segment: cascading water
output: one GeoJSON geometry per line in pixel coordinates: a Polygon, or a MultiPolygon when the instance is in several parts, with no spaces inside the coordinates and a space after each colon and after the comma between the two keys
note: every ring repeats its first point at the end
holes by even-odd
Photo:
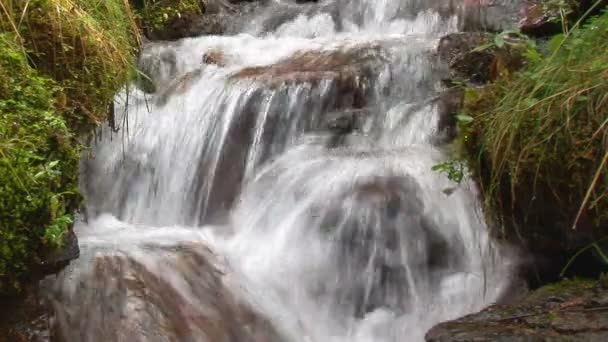
{"type": "Polygon", "coordinates": [[[275,0],[245,19],[232,36],[212,36],[151,45],[142,53],[142,63],[157,87],[153,95],[134,88],[117,95],[115,114],[118,135],[107,128],[101,132],[93,150],[82,160],[83,190],[87,199],[86,219],[77,225],[82,257],[61,274],[50,290],[62,338],[67,341],[419,341],[433,324],[477,310],[497,299],[508,282],[510,260],[488,237],[473,185],[466,181],[458,187],[430,168],[446,158],[437,145],[439,115],[436,100],[443,71],[434,60],[433,52],[440,36],[459,30],[458,2],[407,0],[396,1],[330,0],[309,5],[275,0]]]}

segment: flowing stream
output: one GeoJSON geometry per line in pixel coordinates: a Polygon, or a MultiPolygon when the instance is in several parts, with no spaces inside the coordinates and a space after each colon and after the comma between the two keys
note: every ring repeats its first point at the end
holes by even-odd
{"type": "Polygon", "coordinates": [[[433,55],[440,37],[461,29],[463,1],[399,0],[330,0],[298,5],[293,1],[273,1],[242,17],[231,35],[203,37],[148,45],[140,60],[157,88],[151,95],[133,87],[116,96],[114,128],[104,127],[82,162],[82,188],[87,200],[86,213],[76,227],[82,255],[53,282],[50,295],[56,310],[58,331],[64,341],[341,341],[421,341],[433,324],[478,310],[496,300],[509,282],[511,258],[492,242],[484,222],[474,185],[466,180],[459,186],[430,168],[446,159],[439,126],[438,96],[445,71],[433,55]]]}

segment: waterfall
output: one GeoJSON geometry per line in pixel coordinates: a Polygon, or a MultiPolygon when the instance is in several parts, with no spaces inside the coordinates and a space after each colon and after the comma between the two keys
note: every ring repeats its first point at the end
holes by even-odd
{"type": "Polygon", "coordinates": [[[192,38],[170,43],[152,43],[143,50],[140,63],[154,84],[155,93],[148,93],[134,85],[115,96],[115,128],[104,127],[82,161],[82,189],[87,201],[86,211],[76,228],[82,256],[50,284],[49,295],[55,308],[61,338],[67,341],[358,341],[420,341],[433,324],[478,310],[495,301],[508,284],[512,258],[489,237],[474,184],[466,179],[458,185],[430,169],[448,158],[439,141],[437,97],[446,71],[434,58],[438,38],[461,28],[460,1],[330,0],[297,5],[295,1],[274,0],[242,19],[232,35],[192,38]]]}

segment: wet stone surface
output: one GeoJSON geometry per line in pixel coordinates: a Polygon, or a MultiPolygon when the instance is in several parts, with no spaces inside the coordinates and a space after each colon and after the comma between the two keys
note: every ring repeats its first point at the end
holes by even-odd
{"type": "Polygon", "coordinates": [[[480,312],[449,322],[439,324],[428,332],[425,340],[432,342],[497,341],[513,342],[518,341],[608,341],[608,291],[606,287],[593,281],[573,280],[567,280],[556,284],[549,285],[537,290],[518,302],[506,305],[494,305],[480,312]]]}

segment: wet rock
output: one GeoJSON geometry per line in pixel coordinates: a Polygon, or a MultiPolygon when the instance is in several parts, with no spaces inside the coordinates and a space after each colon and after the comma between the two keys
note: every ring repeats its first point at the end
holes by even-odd
{"type": "Polygon", "coordinates": [[[487,33],[468,33],[456,33],[447,35],[440,40],[438,48],[438,54],[441,60],[449,66],[452,74],[452,78],[463,80],[474,83],[486,83],[490,78],[490,68],[495,57],[493,50],[489,49],[477,49],[491,42],[492,35],[487,33]]]}
{"type": "Polygon", "coordinates": [[[375,177],[359,182],[330,203],[337,203],[327,208],[314,209],[321,221],[321,227],[333,242],[333,256],[342,271],[335,275],[339,288],[326,287],[326,291],[330,292],[329,299],[337,301],[337,306],[360,318],[366,313],[383,307],[397,313],[408,312],[412,288],[420,286],[425,287],[436,285],[435,279],[426,279],[425,275],[432,274],[431,278],[458,264],[458,258],[464,247],[456,236],[448,240],[423,213],[424,207],[420,198],[420,187],[413,178],[399,176],[375,177]],[[418,278],[412,279],[407,276],[408,272],[416,274],[418,278]],[[400,259],[407,254],[407,264],[400,259]]]}
{"type": "Polygon", "coordinates": [[[56,334],[59,341],[237,341],[269,342],[279,341],[278,336],[266,320],[235,298],[224,284],[223,275],[216,267],[214,257],[206,247],[197,243],[184,243],[175,245],[150,245],[133,248],[129,251],[98,251],[88,259],[86,264],[70,270],[63,275],[58,284],[64,284],[52,293],[51,297],[57,316],[56,334]]]}
{"type": "Polygon", "coordinates": [[[231,25],[239,19],[243,12],[249,12],[250,3],[258,2],[254,0],[250,1],[226,0],[206,0],[201,2],[202,13],[190,12],[178,15],[171,19],[160,28],[143,25],[145,36],[151,40],[173,40],[204,35],[220,35],[225,33],[231,25]]]}
{"type": "Polygon", "coordinates": [[[605,306],[607,298],[606,293],[606,288],[594,281],[573,280],[567,280],[556,284],[549,285],[533,292],[522,300],[511,304],[503,305],[495,305],[480,312],[454,321],[439,324],[428,332],[426,340],[430,342],[489,341],[608,341],[608,311],[605,306]]]}
{"type": "Polygon", "coordinates": [[[173,96],[185,93],[193,84],[199,80],[202,75],[202,70],[198,69],[187,73],[168,84],[165,88],[160,90],[156,99],[156,104],[160,106],[165,105],[169,99],[173,96]]]}
{"type": "Polygon", "coordinates": [[[215,65],[220,67],[224,67],[226,65],[225,60],[224,52],[218,49],[212,49],[214,50],[207,51],[203,56],[202,61],[204,64],[215,65]]]}
{"type": "Polygon", "coordinates": [[[521,18],[522,9],[526,2],[525,0],[465,0],[462,5],[460,16],[461,16],[461,30],[469,32],[488,31],[495,32],[516,29],[518,22],[521,18]]]}
{"type": "Polygon", "coordinates": [[[177,63],[177,58],[174,50],[167,48],[163,45],[158,43],[147,43],[139,57],[138,64],[138,68],[141,73],[140,77],[138,81],[138,86],[146,92],[151,93],[164,86],[174,79],[178,72],[177,63]]]}
{"type": "Polygon", "coordinates": [[[560,2],[554,1],[532,0],[528,0],[522,11],[523,15],[519,23],[519,27],[521,32],[534,37],[546,37],[557,34],[563,33],[563,25],[572,25],[584,15],[588,14],[587,18],[597,14],[608,5],[608,0],[599,1],[595,0],[570,1],[560,2]]]}
{"type": "Polygon", "coordinates": [[[448,34],[439,41],[438,52],[440,59],[450,67],[452,81],[468,83],[472,85],[480,85],[496,79],[504,74],[508,74],[520,69],[524,64],[524,45],[518,37],[502,36],[504,41],[503,46],[497,46],[493,35],[485,33],[465,33],[448,34]]]}
{"type": "Polygon", "coordinates": [[[521,32],[531,36],[547,36],[559,33],[562,31],[562,27],[560,23],[560,9],[557,5],[552,8],[546,6],[543,1],[536,0],[529,3],[525,6],[524,15],[519,24],[521,32]]]}
{"type": "Polygon", "coordinates": [[[440,144],[444,144],[454,139],[457,134],[457,125],[456,115],[459,114],[463,106],[464,100],[464,89],[461,87],[452,87],[441,93],[438,99],[438,108],[439,118],[437,130],[438,132],[435,138],[435,143],[440,144]]]}
{"type": "Polygon", "coordinates": [[[250,67],[244,69],[232,76],[232,80],[248,80],[262,83],[272,88],[288,85],[306,84],[317,86],[324,81],[335,82],[341,97],[348,97],[354,108],[360,108],[364,107],[367,90],[371,81],[385,60],[380,47],[376,46],[363,46],[345,50],[313,51],[300,52],[290,57],[268,66],[250,67]]]}
{"type": "Polygon", "coordinates": [[[42,250],[41,259],[37,268],[37,272],[39,272],[39,279],[40,279],[48,275],[59,273],[64,268],[72,261],[78,258],[80,254],[80,252],[76,235],[72,230],[69,230],[64,237],[64,242],[61,248],[46,248],[42,250]]]}

